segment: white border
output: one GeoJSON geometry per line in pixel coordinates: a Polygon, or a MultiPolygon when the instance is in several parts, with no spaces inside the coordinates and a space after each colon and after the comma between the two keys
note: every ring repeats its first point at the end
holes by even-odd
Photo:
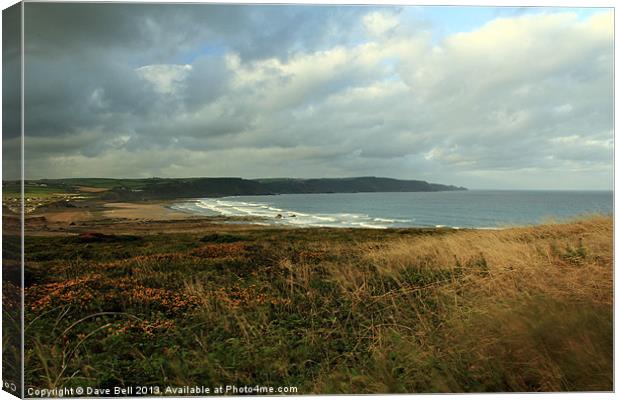
{"type": "MultiPolygon", "coordinates": [[[[505,2],[498,0],[474,0],[470,1],[454,0],[424,0],[420,1],[410,0],[367,1],[361,0],[340,0],[336,1],[324,0],[305,1],[293,0],[284,1],[280,0],[261,1],[251,0],[236,1],[232,0],[206,1],[177,1],[155,0],[145,1],[135,0],[128,2],[137,3],[217,3],[272,4],[342,4],[361,5],[370,4],[393,5],[480,6],[511,7],[509,6],[532,7],[615,7],[615,2],[610,0],[590,0],[586,2],[574,0],[518,0],[509,0],[505,2]]],[[[491,393],[487,394],[453,395],[449,394],[439,395],[389,395],[389,398],[404,399],[402,398],[431,399],[440,396],[450,396],[450,398],[482,398],[492,400],[521,398],[542,397],[549,399],[582,399],[584,395],[593,400],[602,399],[610,399],[616,397],[611,393],[580,393],[506,394],[491,393]]],[[[618,309],[614,307],[614,384],[618,384],[620,375],[616,366],[619,353],[619,344],[615,321],[618,321],[618,309]]],[[[615,121],[618,114],[618,106],[616,101],[616,82],[615,77],[619,69],[615,63],[614,78],[614,138],[615,136],[615,121]]],[[[8,0],[0,0],[2,10],[16,3],[16,1],[8,0]]],[[[615,145],[614,148],[614,189],[619,181],[615,161],[615,145]]],[[[15,397],[4,391],[0,391],[0,400],[14,399],[15,397]]],[[[323,398],[353,398],[358,396],[343,395],[345,396],[319,396],[323,398]]],[[[614,232],[614,249],[618,248],[620,239],[614,232]]],[[[617,200],[614,195],[614,224],[618,206],[617,200]]],[[[308,398],[310,396],[287,396],[287,398],[298,399],[308,398]]],[[[614,274],[614,306],[617,287],[614,274]]],[[[386,396],[370,395],[364,398],[381,398],[386,396]]],[[[2,156],[0,151],[0,177],[2,170],[2,156]]],[[[24,99],[22,95],[22,120],[23,122],[24,99]]],[[[617,41],[614,41],[614,56],[618,45],[617,41]]],[[[62,2],[85,2],[77,0],[65,0],[62,2]]],[[[166,397],[173,399],[186,399],[186,397],[166,397]]],[[[27,2],[42,2],[46,0],[30,0],[27,2]]],[[[261,399],[270,397],[258,396],[253,398],[261,399]]],[[[22,181],[23,179],[23,163],[24,157],[22,157],[22,181]]],[[[24,155],[23,143],[22,139],[22,155],[24,155]]],[[[23,41],[23,23],[22,25],[22,43],[23,41]]],[[[614,256],[614,272],[616,264],[614,256]]],[[[23,78],[22,80],[22,94],[23,92],[23,78]]]]}

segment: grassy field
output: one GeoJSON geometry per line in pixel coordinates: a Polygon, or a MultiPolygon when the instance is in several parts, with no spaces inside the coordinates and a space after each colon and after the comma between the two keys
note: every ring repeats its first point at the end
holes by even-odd
{"type": "Polygon", "coordinates": [[[188,234],[118,235],[92,234],[26,237],[26,384],[33,387],[143,385],[250,385],[297,386],[300,393],[367,393],[612,390],[613,219],[597,216],[565,224],[554,224],[498,231],[285,229],[240,229],[188,234]]]}
{"type": "MultiPolygon", "coordinates": [[[[24,188],[25,197],[31,198],[35,198],[46,199],[52,196],[59,195],[64,193],[63,189],[58,187],[44,187],[33,184],[27,184],[24,188]]],[[[12,198],[18,198],[21,194],[21,186],[17,184],[13,183],[14,184],[6,184],[3,188],[3,199],[12,198]]]]}

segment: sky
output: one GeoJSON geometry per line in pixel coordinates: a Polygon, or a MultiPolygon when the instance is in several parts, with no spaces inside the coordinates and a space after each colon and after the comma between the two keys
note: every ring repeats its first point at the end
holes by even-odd
{"type": "MultiPolygon", "coordinates": [[[[612,189],[613,183],[613,10],[602,8],[578,8],[305,6],[118,4],[25,4],[25,138],[27,179],[73,177],[188,177],[192,176],[285,177],[299,178],[373,176],[413,179],[477,188],[516,189],[612,189]]],[[[4,146],[18,146],[18,130],[4,127],[4,146]]]]}

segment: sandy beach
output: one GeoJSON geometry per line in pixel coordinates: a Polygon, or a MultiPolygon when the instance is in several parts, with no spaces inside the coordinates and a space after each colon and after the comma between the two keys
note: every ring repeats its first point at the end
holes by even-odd
{"type": "Polygon", "coordinates": [[[128,202],[82,201],[72,204],[57,203],[51,206],[38,208],[35,212],[28,214],[26,218],[26,230],[29,235],[50,235],[54,236],[94,231],[106,233],[131,233],[152,234],[182,232],[200,232],[223,228],[232,230],[245,229],[260,229],[262,225],[252,224],[253,219],[249,218],[218,216],[203,216],[172,210],[170,201],[128,202]]]}
{"type": "Polygon", "coordinates": [[[154,203],[107,203],[102,206],[106,209],[100,212],[104,218],[115,218],[149,220],[176,220],[193,218],[190,214],[173,210],[168,207],[171,203],[163,202],[158,202],[154,203]]]}

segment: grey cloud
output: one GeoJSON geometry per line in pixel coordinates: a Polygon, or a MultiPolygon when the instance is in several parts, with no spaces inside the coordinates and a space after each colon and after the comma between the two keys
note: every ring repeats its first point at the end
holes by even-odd
{"type": "MultiPolygon", "coordinates": [[[[187,121],[175,127],[165,127],[179,121],[171,121],[179,112],[196,110],[219,97],[226,90],[230,76],[221,55],[201,55],[205,41],[217,45],[225,41],[227,48],[235,49],[241,57],[250,59],[273,55],[284,56],[291,52],[317,47],[328,33],[333,34],[333,29],[325,29],[348,17],[359,14],[360,10],[317,7],[294,8],[261,6],[249,7],[230,6],[111,4],[62,4],[28,3],[26,9],[26,64],[27,134],[34,136],[66,135],[85,129],[101,128],[105,131],[133,135],[130,144],[154,143],[159,135],[164,144],[171,133],[203,136],[227,134],[247,126],[248,118],[231,112],[206,127],[199,121],[187,121]],[[193,68],[182,94],[183,106],[158,95],[145,81],[135,74],[134,68],[143,65],[173,62],[184,56],[191,56],[193,68]],[[294,50],[290,45],[294,42],[303,46],[294,50]],[[230,120],[236,117],[244,121],[230,120]]],[[[91,148],[103,148],[96,143],[91,148]]]]}
{"type": "Polygon", "coordinates": [[[150,63],[163,63],[172,56],[185,52],[194,52],[205,41],[215,44],[224,44],[236,50],[244,59],[258,59],[269,56],[286,56],[289,52],[309,51],[328,44],[335,38],[349,42],[355,39],[355,30],[346,28],[364,12],[364,8],[348,7],[322,7],[308,6],[288,7],[261,5],[249,6],[237,5],[145,4],[91,4],[31,3],[27,5],[25,24],[37,28],[28,31],[26,39],[28,51],[34,54],[40,52],[51,55],[62,52],[94,53],[116,49],[139,50],[139,54],[132,55],[130,59],[143,61],[147,57],[151,57],[150,63]]]}
{"type": "Polygon", "coordinates": [[[186,105],[190,110],[213,101],[225,93],[227,88],[230,83],[231,74],[227,67],[225,62],[222,57],[210,56],[203,56],[192,63],[192,69],[185,83],[186,85],[183,97],[186,105]]]}
{"type": "Polygon", "coordinates": [[[20,23],[20,9],[18,4],[3,11],[3,17],[2,58],[3,56],[2,77],[3,117],[2,124],[3,136],[7,139],[18,137],[21,133],[20,119],[21,109],[20,111],[21,101],[20,91],[21,82],[19,78],[21,74],[21,63],[20,44],[21,40],[20,23]]]}
{"type": "MultiPolygon", "coordinates": [[[[610,185],[613,134],[612,87],[613,38],[604,22],[591,26],[555,13],[511,17],[468,34],[450,36],[438,44],[405,19],[382,35],[366,34],[363,15],[382,9],[367,7],[194,6],[178,5],[69,5],[29,3],[27,38],[26,130],[31,142],[31,177],[89,174],[92,168],[110,176],[183,176],[188,175],[303,176],[383,175],[476,186],[499,182],[503,176],[520,183],[515,171],[536,170],[548,177],[562,168],[591,170],[598,186],[610,185]],[[155,72],[185,71],[158,88],[155,75],[146,78],[140,67],[155,72]]],[[[405,14],[389,9],[399,19],[405,14]]]]}

